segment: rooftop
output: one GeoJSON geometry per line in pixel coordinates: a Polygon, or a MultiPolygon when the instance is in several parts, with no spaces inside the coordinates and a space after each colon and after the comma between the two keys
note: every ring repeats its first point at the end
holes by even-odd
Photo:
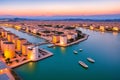
{"type": "Polygon", "coordinates": [[[4,44],[15,44],[12,42],[4,42],[4,44]]]}

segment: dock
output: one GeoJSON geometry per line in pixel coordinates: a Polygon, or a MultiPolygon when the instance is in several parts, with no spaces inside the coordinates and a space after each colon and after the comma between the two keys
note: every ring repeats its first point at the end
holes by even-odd
{"type": "Polygon", "coordinates": [[[15,64],[9,65],[10,68],[14,68],[20,66],[29,62],[33,61],[33,62],[41,60],[54,55],[53,54],[53,53],[50,52],[46,50],[40,48],[39,51],[40,56],[41,55],[38,59],[34,60],[32,60],[28,59],[21,62],[19,62],[15,64]],[[40,53],[40,51],[41,51],[41,52],[40,53]]]}

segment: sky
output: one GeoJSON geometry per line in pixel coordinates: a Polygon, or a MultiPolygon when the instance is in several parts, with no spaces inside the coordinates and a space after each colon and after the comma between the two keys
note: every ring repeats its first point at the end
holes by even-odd
{"type": "Polygon", "coordinates": [[[7,15],[24,16],[80,16],[84,15],[82,16],[89,15],[109,15],[120,14],[120,0],[0,0],[0,15],[7,15]]]}

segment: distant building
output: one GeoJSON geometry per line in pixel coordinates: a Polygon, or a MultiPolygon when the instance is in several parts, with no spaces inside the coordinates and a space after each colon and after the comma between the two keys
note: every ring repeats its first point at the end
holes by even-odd
{"type": "Polygon", "coordinates": [[[35,34],[38,32],[38,29],[35,28],[31,31],[35,34]]]}
{"type": "Polygon", "coordinates": [[[69,33],[68,32],[67,37],[68,40],[73,39],[75,40],[76,35],[73,33],[69,33]]]}
{"type": "Polygon", "coordinates": [[[90,29],[93,30],[94,28],[94,26],[90,25],[90,29]]]}
{"type": "Polygon", "coordinates": [[[103,26],[101,26],[99,27],[100,31],[105,31],[105,27],[103,26]]]}
{"type": "Polygon", "coordinates": [[[18,30],[20,30],[22,28],[21,25],[15,25],[14,27],[18,30]]]}
{"type": "Polygon", "coordinates": [[[119,31],[119,28],[117,27],[113,27],[112,30],[115,31],[119,31]]]}
{"type": "Polygon", "coordinates": [[[15,47],[14,43],[10,42],[4,42],[4,54],[5,58],[13,58],[15,55],[15,47]]]}

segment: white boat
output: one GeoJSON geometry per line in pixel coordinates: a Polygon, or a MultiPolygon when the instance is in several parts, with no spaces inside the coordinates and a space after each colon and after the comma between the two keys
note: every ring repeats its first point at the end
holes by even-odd
{"type": "Polygon", "coordinates": [[[78,52],[74,50],[75,51],[73,51],[76,55],[78,52]]]}
{"type": "Polygon", "coordinates": [[[50,47],[48,48],[53,47],[56,45],[53,44],[51,44],[46,47],[50,47]]]}
{"type": "Polygon", "coordinates": [[[81,61],[79,61],[79,63],[82,67],[87,68],[88,68],[88,65],[81,61]]]}
{"type": "Polygon", "coordinates": [[[78,49],[81,51],[83,51],[83,49],[78,49]]]}
{"type": "Polygon", "coordinates": [[[87,58],[88,61],[94,63],[95,61],[95,60],[91,58],[87,58]]]}

